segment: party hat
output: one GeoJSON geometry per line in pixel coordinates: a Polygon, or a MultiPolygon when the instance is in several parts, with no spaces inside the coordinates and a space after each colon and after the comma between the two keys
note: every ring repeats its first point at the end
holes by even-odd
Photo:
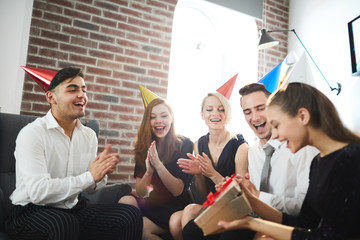
{"type": "Polygon", "coordinates": [[[48,87],[49,87],[50,83],[55,75],[56,75],[57,71],[30,67],[21,66],[22,69],[27,73],[28,73],[31,78],[45,91],[47,91],[48,87]]]}
{"type": "Polygon", "coordinates": [[[238,74],[236,74],[218,89],[216,91],[222,94],[222,95],[228,99],[230,99],[231,94],[235,84],[238,74]]]}
{"type": "Polygon", "coordinates": [[[280,81],[280,77],[281,67],[283,62],[280,62],[277,66],[268,73],[261,79],[257,82],[264,84],[264,85],[269,92],[272,93],[278,88],[280,81]]]}
{"type": "Polygon", "coordinates": [[[159,96],[158,96],[154,93],[147,89],[141,85],[139,83],[139,86],[143,102],[144,106],[145,109],[148,105],[153,99],[160,98],[159,96]]]}

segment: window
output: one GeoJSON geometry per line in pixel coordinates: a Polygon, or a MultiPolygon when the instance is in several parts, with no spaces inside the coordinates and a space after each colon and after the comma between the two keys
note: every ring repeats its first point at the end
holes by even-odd
{"type": "Polygon", "coordinates": [[[189,137],[194,141],[209,131],[200,116],[201,101],[209,92],[214,92],[222,85],[237,73],[239,74],[230,99],[233,115],[232,123],[228,130],[234,133],[243,133],[247,141],[251,142],[253,136],[252,132],[245,121],[240,107],[238,89],[248,83],[257,81],[257,59],[258,55],[257,44],[258,33],[254,18],[230,9],[219,6],[205,1],[196,0],[179,0],[175,10],[173,28],[169,75],[168,100],[172,106],[175,116],[175,125],[177,133],[189,137]]]}

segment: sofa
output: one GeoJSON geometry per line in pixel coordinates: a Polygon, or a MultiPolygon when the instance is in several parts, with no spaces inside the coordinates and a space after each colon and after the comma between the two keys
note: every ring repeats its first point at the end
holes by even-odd
{"type": "MultiPolygon", "coordinates": [[[[5,222],[13,205],[10,200],[9,197],[15,188],[15,156],[14,158],[15,142],[16,138],[19,132],[23,127],[37,118],[36,116],[21,115],[17,114],[0,113],[0,240],[9,239],[5,231],[5,222]]],[[[120,183],[109,185],[93,194],[81,193],[83,197],[87,198],[92,203],[116,203],[123,196],[128,194],[133,190],[129,184],[120,183]]],[[[99,123],[95,119],[83,124],[94,130],[98,137],[99,129],[99,123]]]]}

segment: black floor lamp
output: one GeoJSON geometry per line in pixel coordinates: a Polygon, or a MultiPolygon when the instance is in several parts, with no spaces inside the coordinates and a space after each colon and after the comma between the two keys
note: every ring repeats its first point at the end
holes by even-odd
{"type": "Polygon", "coordinates": [[[261,32],[261,34],[258,45],[258,49],[265,49],[277,45],[279,42],[273,39],[268,33],[275,32],[293,32],[301,44],[312,61],[313,62],[320,73],[321,75],[324,79],[331,90],[332,91],[336,90],[337,92],[337,94],[338,96],[341,90],[341,84],[337,82],[337,88],[331,87],[329,83],[323,74],[314,60],[306,48],[303,43],[300,39],[295,30],[296,29],[282,30],[273,30],[267,31],[266,29],[262,29],[261,32]]]}

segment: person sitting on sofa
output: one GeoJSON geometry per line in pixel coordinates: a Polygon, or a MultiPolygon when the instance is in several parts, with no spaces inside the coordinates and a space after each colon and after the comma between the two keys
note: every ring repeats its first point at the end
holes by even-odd
{"type": "Polygon", "coordinates": [[[89,128],[83,126],[79,120],[85,113],[85,108],[88,101],[84,76],[80,68],[69,67],[59,70],[52,80],[46,94],[46,99],[50,104],[51,108],[45,116],[37,119],[23,128],[17,137],[15,150],[16,166],[16,188],[9,198],[14,205],[6,225],[9,235],[16,239],[92,239],[141,239],[143,222],[141,214],[138,209],[132,206],[120,204],[98,204],[90,205],[77,197],[81,191],[95,191],[106,185],[107,175],[112,172],[119,161],[119,153],[110,153],[112,145],[107,145],[102,153],[96,156],[98,146],[95,132],[89,128]]]}

